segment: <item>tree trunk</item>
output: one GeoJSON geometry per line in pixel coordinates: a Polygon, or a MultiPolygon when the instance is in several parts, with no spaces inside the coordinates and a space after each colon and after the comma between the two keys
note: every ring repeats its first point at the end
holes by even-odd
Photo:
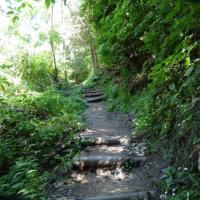
{"type": "Polygon", "coordinates": [[[54,68],[54,81],[57,82],[58,82],[58,70],[56,61],[56,57],[54,47],[53,42],[50,38],[50,43],[51,47],[53,60],[54,68]]]}
{"type": "MultiPolygon", "coordinates": [[[[52,52],[53,61],[54,69],[54,80],[57,84],[58,80],[58,70],[56,60],[55,50],[53,42],[51,36],[50,37],[50,44],[52,52]]],[[[51,18],[51,33],[53,30],[53,26],[54,26],[53,22],[54,12],[53,5],[52,3],[51,18]]]]}
{"type": "Polygon", "coordinates": [[[95,73],[99,68],[99,64],[97,56],[96,49],[92,40],[92,37],[91,40],[91,45],[90,43],[91,49],[91,53],[93,66],[95,73]]]}
{"type": "MultiPolygon", "coordinates": [[[[64,6],[66,2],[62,0],[61,1],[61,20],[62,32],[64,29],[64,13],[63,4],[64,6]]],[[[65,61],[65,52],[66,48],[65,39],[63,36],[62,40],[63,50],[63,61],[65,61]]],[[[64,36],[63,32],[62,33],[64,36]]]]}

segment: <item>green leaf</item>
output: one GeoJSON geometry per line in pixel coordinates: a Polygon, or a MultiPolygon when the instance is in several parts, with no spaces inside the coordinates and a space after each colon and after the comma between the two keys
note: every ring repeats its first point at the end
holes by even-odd
{"type": "Polygon", "coordinates": [[[189,57],[187,57],[185,61],[186,66],[190,66],[191,62],[189,57]]]}
{"type": "Polygon", "coordinates": [[[0,86],[0,91],[1,91],[5,92],[5,88],[3,84],[1,85],[0,86]]]}
{"type": "Polygon", "coordinates": [[[51,3],[51,0],[45,0],[45,4],[48,9],[51,3]]]}
{"type": "Polygon", "coordinates": [[[17,22],[19,19],[19,15],[18,17],[17,15],[13,17],[12,20],[13,23],[17,22]]]}
{"type": "Polygon", "coordinates": [[[22,6],[19,6],[16,10],[19,12],[21,12],[22,6]]]}
{"type": "Polygon", "coordinates": [[[185,76],[189,76],[193,70],[195,68],[193,66],[191,67],[185,72],[185,76]]]}
{"type": "Polygon", "coordinates": [[[14,14],[14,11],[8,11],[7,14],[10,15],[14,14]]]}
{"type": "Polygon", "coordinates": [[[51,4],[52,2],[52,4],[55,3],[55,0],[45,0],[45,4],[48,9],[51,4]]]}
{"type": "Polygon", "coordinates": [[[21,6],[23,8],[27,6],[25,5],[27,5],[24,1],[21,6]]]}
{"type": "Polygon", "coordinates": [[[30,3],[26,3],[26,6],[32,9],[33,9],[33,7],[30,3]]]}
{"type": "Polygon", "coordinates": [[[175,85],[174,83],[173,83],[169,85],[169,88],[171,91],[175,91],[176,90],[175,85]]]}

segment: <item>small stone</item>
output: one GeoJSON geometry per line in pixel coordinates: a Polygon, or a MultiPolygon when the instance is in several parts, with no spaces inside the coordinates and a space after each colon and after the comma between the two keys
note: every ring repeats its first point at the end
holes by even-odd
{"type": "Polygon", "coordinates": [[[56,188],[62,187],[64,184],[64,182],[57,182],[59,183],[55,183],[54,187],[55,185],[55,189],[56,188]]]}

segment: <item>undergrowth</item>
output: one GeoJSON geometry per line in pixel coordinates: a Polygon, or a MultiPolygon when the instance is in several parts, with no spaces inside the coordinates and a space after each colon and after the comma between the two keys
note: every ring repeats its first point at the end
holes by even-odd
{"type": "MultiPolygon", "coordinates": [[[[13,196],[25,199],[46,199],[44,190],[48,183],[54,180],[54,175],[68,174],[72,164],[72,159],[79,151],[79,144],[75,139],[75,134],[84,128],[83,120],[81,114],[85,108],[85,104],[81,99],[81,95],[80,88],[76,86],[71,86],[67,83],[65,88],[58,88],[48,77],[52,75],[47,69],[51,67],[45,69],[44,66],[48,66],[48,57],[35,56],[29,60],[28,64],[29,68],[24,68],[21,83],[14,85],[6,76],[1,78],[0,114],[0,196],[13,196]],[[42,82],[42,77],[45,80],[50,80],[50,82],[42,82]],[[41,64],[38,68],[37,64],[41,64]]],[[[25,66],[28,66],[26,61],[25,66]]]]}

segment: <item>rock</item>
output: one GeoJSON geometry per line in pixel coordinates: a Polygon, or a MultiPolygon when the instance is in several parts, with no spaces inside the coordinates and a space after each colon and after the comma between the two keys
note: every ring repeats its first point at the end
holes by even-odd
{"type": "Polygon", "coordinates": [[[54,187],[57,188],[62,187],[64,184],[64,182],[58,182],[54,184],[54,187]]]}

